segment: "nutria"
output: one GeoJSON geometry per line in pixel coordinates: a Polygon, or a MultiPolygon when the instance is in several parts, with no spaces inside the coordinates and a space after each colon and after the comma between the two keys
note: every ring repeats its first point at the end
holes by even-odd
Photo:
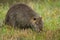
{"type": "Polygon", "coordinates": [[[30,28],[35,29],[33,30],[40,32],[38,31],[42,31],[43,25],[42,17],[40,15],[39,16],[37,12],[36,14],[36,12],[32,10],[33,9],[25,4],[15,4],[17,5],[13,5],[8,11],[5,19],[5,24],[15,27],[17,27],[21,29],[24,28],[22,29],[28,28],[30,28]]]}

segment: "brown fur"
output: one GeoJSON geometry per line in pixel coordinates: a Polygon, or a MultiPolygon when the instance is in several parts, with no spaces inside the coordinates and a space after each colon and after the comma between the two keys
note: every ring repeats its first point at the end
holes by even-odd
{"type": "Polygon", "coordinates": [[[13,6],[8,10],[5,20],[5,24],[16,27],[23,28],[29,28],[29,27],[35,30],[36,31],[41,31],[43,27],[42,17],[41,17],[34,11],[29,7],[27,5],[23,4],[17,4],[13,6]]]}

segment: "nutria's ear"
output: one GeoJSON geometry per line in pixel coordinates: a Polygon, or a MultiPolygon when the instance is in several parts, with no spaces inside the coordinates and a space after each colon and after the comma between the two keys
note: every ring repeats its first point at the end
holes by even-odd
{"type": "Polygon", "coordinates": [[[42,17],[39,18],[42,19],[42,17]]]}
{"type": "Polygon", "coordinates": [[[41,20],[43,18],[41,17],[37,18],[41,20]]]}

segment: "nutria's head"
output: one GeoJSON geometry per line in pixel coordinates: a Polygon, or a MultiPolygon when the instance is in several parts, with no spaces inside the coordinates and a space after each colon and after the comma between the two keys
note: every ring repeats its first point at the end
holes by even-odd
{"type": "Polygon", "coordinates": [[[43,29],[43,24],[42,17],[38,17],[38,18],[35,17],[34,19],[33,17],[31,21],[32,29],[38,32],[42,31],[43,29]]]}

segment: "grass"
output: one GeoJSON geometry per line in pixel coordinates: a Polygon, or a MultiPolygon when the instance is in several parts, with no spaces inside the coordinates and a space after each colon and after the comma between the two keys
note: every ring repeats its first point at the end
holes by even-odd
{"type": "Polygon", "coordinates": [[[46,0],[46,1],[39,3],[38,1],[37,3],[33,2],[28,2],[28,4],[26,5],[28,5],[35,11],[40,15],[42,16],[44,24],[44,28],[42,29],[44,29],[41,33],[37,33],[31,30],[32,29],[23,30],[11,28],[10,26],[6,25],[4,25],[4,20],[7,12],[9,8],[9,4],[3,5],[4,4],[0,4],[0,40],[60,40],[60,1],[56,1],[54,2],[49,0],[49,1],[46,0]]]}

